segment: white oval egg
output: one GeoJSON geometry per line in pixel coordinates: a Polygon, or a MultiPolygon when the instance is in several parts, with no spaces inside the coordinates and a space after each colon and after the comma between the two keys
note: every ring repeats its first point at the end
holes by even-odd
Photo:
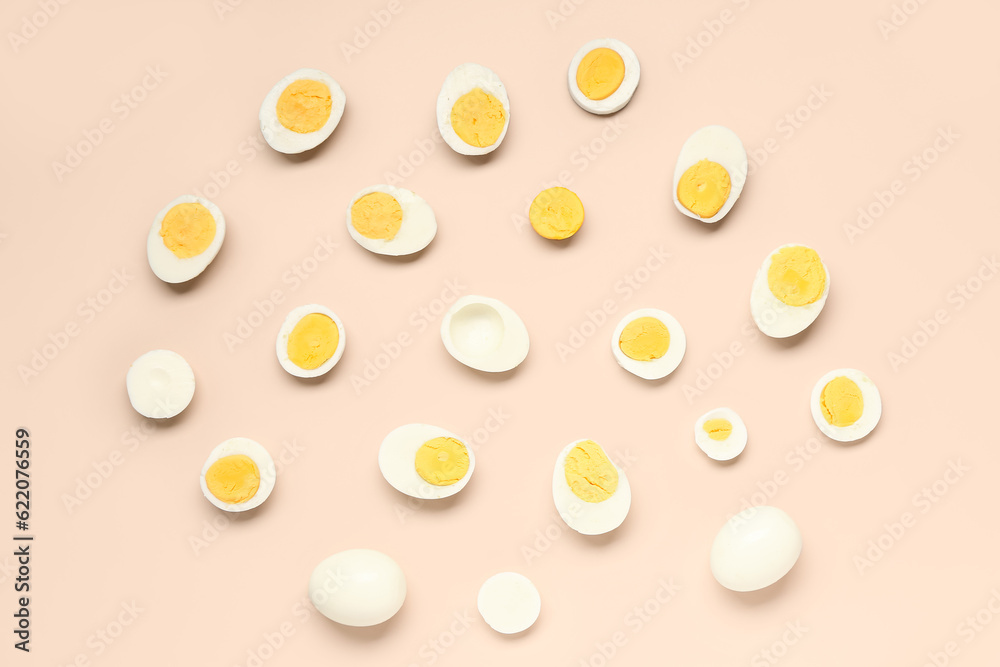
{"type": "Polygon", "coordinates": [[[814,421],[824,435],[839,442],[851,442],[866,437],[879,422],[882,412],[882,404],[880,394],[876,386],[867,375],[857,369],[843,368],[828,372],[815,384],[811,397],[811,410],[814,421]]]}
{"type": "Polygon", "coordinates": [[[478,609],[483,618],[490,627],[501,634],[514,634],[525,631],[532,626],[539,616],[541,607],[541,599],[536,587],[527,577],[515,572],[502,572],[492,576],[484,582],[480,589],[477,600],[478,609]]]}
{"type": "Polygon", "coordinates": [[[384,438],[379,451],[378,460],[380,469],[387,482],[399,491],[414,498],[427,499],[438,499],[451,496],[462,490],[468,482],[475,468],[475,454],[457,435],[439,427],[425,424],[408,424],[395,429],[384,438]]]}
{"type": "Polygon", "coordinates": [[[201,471],[201,489],[206,498],[216,507],[229,512],[240,512],[256,508],[266,500],[273,490],[276,477],[276,469],[272,457],[265,448],[255,441],[242,437],[235,437],[225,441],[213,449],[201,471]]]}
{"type": "Polygon", "coordinates": [[[573,100],[582,108],[591,113],[601,115],[613,113],[624,107],[631,99],[639,83],[640,69],[638,58],[632,49],[618,39],[600,38],[591,41],[582,46],[571,61],[568,72],[568,85],[573,100]]]}
{"type": "Polygon", "coordinates": [[[452,357],[471,368],[488,372],[503,372],[515,368],[526,358],[529,348],[528,332],[522,320],[512,309],[498,300],[481,296],[469,295],[459,298],[449,309],[442,320],[441,337],[446,349],[452,357]]]}
{"type": "Polygon", "coordinates": [[[688,138],[682,147],[676,163],[673,181],[673,199],[676,207],[683,214],[706,223],[717,223],[729,212],[739,197],[745,184],[748,168],[747,154],[738,136],[731,130],[723,126],[713,125],[699,129],[688,138]],[[683,178],[685,184],[683,197],[678,193],[683,178]],[[728,195],[724,196],[727,176],[729,185],[728,195]],[[720,166],[725,170],[724,176],[715,165],[720,166]]]}
{"type": "Polygon", "coordinates": [[[309,585],[309,596],[312,603],[324,616],[342,625],[364,627],[381,624],[393,617],[401,608],[406,596],[406,581],[402,570],[392,558],[381,552],[369,549],[351,549],[331,555],[317,565],[310,576],[309,585]]]}
{"type": "Polygon", "coordinates": [[[576,441],[566,446],[558,455],[553,476],[553,498],[558,513],[569,527],[585,535],[597,535],[607,533],[621,525],[628,513],[631,503],[631,489],[625,472],[614,463],[596,442],[584,439],[576,441]]]}
{"type": "Polygon", "coordinates": [[[830,273],[816,251],[809,247],[799,244],[786,244],[769,253],[755,277],[752,288],[750,304],[752,317],[762,333],[774,338],[783,338],[795,335],[804,330],[816,320],[826,303],[830,286],[830,273]]]}
{"type": "Polygon", "coordinates": [[[126,386],[131,404],[138,413],[146,417],[159,419],[172,418],[184,410],[191,402],[195,389],[195,379],[192,369],[183,357],[175,352],[161,349],[147,352],[134,361],[127,372],[126,386]]]}
{"type": "Polygon", "coordinates": [[[686,338],[685,333],[679,322],[672,316],[664,311],[650,308],[642,308],[629,313],[619,322],[614,331],[611,342],[613,355],[619,365],[626,370],[644,379],[653,380],[665,377],[674,371],[680,363],[686,350],[686,338]]]}
{"type": "Polygon", "coordinates": [[[347,227],[350,235],[359,245],[373,253],[392,256],[400,256],[412,254],[424,249],[436,236],[437,224],[434,212],[424,199],[406,189],[380,184],[363,189],[354,196],[347,210],[347,227]]]}
{"type": "Polygon", "coordinates": [[[326,373],[336,365],[343,355],[346,341],[346,335],[342,322],[334,312],[324,306],[317,304],[310,304],[295,308],[288,314],[279,331],[276,343],[276,354],[281,365],[288,373],[301,378],[314,378],[326,373]]]}
{"type": "Polygon", "coordinates": [[[206,199],[190,195],[183,195],[168,203],[154,218],[147,240],[147,256],[149,265],[156,276],[164,282],[177,284],[188,281],[201,274],[214,259],[218,253],[224,240],[226,228],[224,216],[217,206],[206,199]]]}
{"type": "Polygon", "coordinates": [[[802,549],[802,537],[797,525],[783,510],[769,506],[758,506],[744,510],[727,521],[718,533],[711,548],[710,563],[713,575],[721,585],[733,591],[746,592],[762,589],[778,581],[788,573],[797,561],[802,549]]]}
{"type": "Polygon", "coordinates": [[[712,410],[699,417],[694,426],[694,434],[695,442],[702,451],[711,458],[718,461],[725,461],[733,459],[743,451],[747,443],[748,436],[745,424],[738,414],[731,409],[722,407],[712,410]]]}
{"type": "Polygon", "coordinates": [[[442,137],[449,147],[463,155],[486,155],[499,147],[508,129],[510,118],[510,105],[507,92],[498,75],[488,68],[474,63],[466,63],[458,66],[447,75],[437,99],[436,111],[438,127],[442,137]]]}
{"type": "Polygon", "coordinates": [[[259,113],[260,130],[265,140],[275,151],[287,154],[297,154],[314,148],[327,139],[340,122],[346,105],[346,96],[340,85],[329,75],[318,69],[302,68],[286,76],[276,83],[262,102],[259,113]]]}

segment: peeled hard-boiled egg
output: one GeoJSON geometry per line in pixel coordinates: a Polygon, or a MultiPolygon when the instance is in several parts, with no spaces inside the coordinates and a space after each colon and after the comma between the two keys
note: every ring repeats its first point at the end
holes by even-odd
{"type": "Polygon", "coordinates": [[[398,612],[405,600],[407,587],[405,577],[399,565],[388,555],[371,549],[351,549],[334,554],[320,562],[312,572],[309,582],[309,596],[312,603],[324,616],[340,624],[357,627],[366,627],[380,624],[388,620],[398,612]]]}
{"type": "Polygon", "coordinates": [[[557,511],[569,527],[585,535],[600,535],[615,529],[624,521],[631,505],[631,492],[626,473],[613,463],[598,443],[591,440],[578,440],[566,446],[558,455],[553,476],[553,497],[557,511]]]}
{"type": "Polygon", "coordinates": [[[463,489],[471,477],[475,467],[475,455],[457,435],[439,427],[423,424],[409,424],[397,428],[388,434],[381,444],[378,459],[380,469],[386,480],[397,490],[412,497],[424,499],[438,499],[451,496],[463,489]]]}
{"type": "Polygon", "coordinates": [[[681,362],[686,349],[686,338],[683,328],[673,316],[661,310],[649,308],[643,308],[630,313],[623,318],[615,328],[611,343],[614,357],[622,368],[644,379],[653,380],[662,378],[673,372],[681,362]]]}
{"type": "Polygon", "coordinates": [[[272,88],[263,101],[259,113],[260,128],[265,141],[276,151],[287,154],[297,154],[314,148],[327,139],[340,122],[346,105],[346,95],[340,86],[331,76],[317,69],[305,68],[295,71],[283,78],[272,88]]]}
{"type": "Polygon", "coordinates": [[[802,537],[797,525],[783,510],[769,506],[756,506],[743,511],[729,519],[718,533],[711,548],[710,563],[713,575],[720,584],[731,590],[741,592],[755,591],[775,583],[788,573],[797,561],[802,549],[802,537]]]}
{"type": "Polygon", "coordinates": [[[309,304],[293,309],[286,318],[279,331],[276,343],[276,353],[281,366],[289,373],[297,377],[310,378],[321,376],[333,368],[343,355],[346,339],[343,324],[334,312],[320,304],[309,304]]]}
{"type": "Polygon", "coordinates": [[[437,100],[436,112],[438,126],[443,139],[454,150],[463,155],[486,155],[499,147],[508,129],[510,118],[510,104],[506,90],[498,75],[486,67],[473,63],[466,63],[458,66],[447,75],[437,100]]]}
{"type": "Polygon", "coordinates": [[[880,394],[876,386],[864,373],[855,369],[844,368],[831,371],[820,378],[813,389],[811,399],[811,410],[814,421],[823,434],[840,442],[849,442],[858,440],[866,436],[875,428],[881,417],[882,407],[880,394]]]}
{"type": "Polygon", "coordinates": [[[394,256],[410,255],[424,249],[436,236],[437,224],[434,212],[425,200],[408,190],[387,185],[375,185],[364,189],[356,194],[347,210],[347,226],[350,236],[365,249],[378,254],[394,256]]]}
{"type": "Polygon", "coordinates": [[[201,470],[201,489],[206,498],[215,506],[228,512],[240,512],[256,508],[266,500],[273,489],[276,477],[276,470],[272,457],[265,448],[255,441],[242,437],[236,437],[225,441],[213,449],[201,470]]]}
{"type": "Polygon", "coordinates": [[[544,238],[555,240],[563,240],[571,237],[581,228],[584,218],[584,207],[578,196],[569,189],[562,187],[551,187],[540,192],[534,199],[529,207],[529,221],[535,231],[544,238]]]}
{"type": "Polygon", "coordinates": [[[618,39],[603,38],[590,41],[579,49],[570,63],[568,74],[569,90],[574,101],[586,111],[601,115],[613,113],[624,107],[631,99],[639,82],[640,70],[639,62],[633,50],[618,39]]]}
{"type": "Polygon", "coordinates": [[[498,300],[481,296],[470,295],[459,298],[446,313],[442,321],[441,335],[445,348],[455,359],[472,368],[488,372],[503,372],[515,368],[526,358],[529,347],[528,332],[523,322],[513,310],[498,300]]]}
{"type": "Polygon", "coordinates": [[[540,614],[541,604],[540,595],[531,580],[517,572],[502,572],[492,576],[484,582],[480,589],[477,600],[478,609],[483,618],[490,627],[501,634],[513,634],[522,632],[532,626],[540,614]]]}
{"type": "Polygon", "coordinates": [[[195,379],[192,369],[183,357],[175,352],[161,349],[147,352],[134,361],[130,367],[126,377],[126,386],[130,401],[135,410],[145,417],[161,419],[174,417],[185,409],[190,403],[193,397],[195,388],[195,379]]]}
{"type": "Polygon", "coordinates": [[[748,169],[748,162],[746,152],[738,136],[726,127],[715,125],[701,128],[689,137],[682,147],[675,168],[673,182],[673,199],[678,210],[685,215],[709,223],[718,222],[728,213],[739,197],[744,186],[748,169]]]}
{"type": "Polygon", "coordinates": [[[779,247],[770,253],[757,273],[753,284],[750,303],[752,316],[760,331],[771,337],[783,338],[798,334],[814,322],[825,305],[830,287],[830,274],[815,250],[805,245],[789,244],[779,247]]]}
{"type": "Polygon", "coordinates": [[[192,279],[202,273],[218,254],[225,236],[225,219],[220,209],[213,203],[203,198],[190,195],[183,195],[167,204],[155,217],[147,239],[147,254],[149,265],[156,276],[166,283],[181,283],[192,279]]]}
{"type": "Polygon", "coordinates": [[[748,436],[746,427],[743,421],[736,412],[728,408],[717,408],[706,413],[697,419],[694,428],[694,435],[696,443],[703,452],[711,458],[718,461],[725,461],[733,459],[743,451],[747,443],[748,436]]]}

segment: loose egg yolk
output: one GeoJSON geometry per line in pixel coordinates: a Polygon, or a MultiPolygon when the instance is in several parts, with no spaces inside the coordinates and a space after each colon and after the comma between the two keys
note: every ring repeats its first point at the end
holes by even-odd
{"type": "Polygon", "coordinates": [[[216,223],[210,211],[202,204],[194,202],[177,204],[168,211],[161,222],[160,234],[166,247],[178,258],[185,259],[199,255],[209,247],[216,235],[216,223]]]}
{"type": "Polygon", "coordinates": [[[331,116],[332,100],[329,87],[324,82],[308,79],[299,79],[289,84],[280,95],[276,107],[277,117],[282,126],[294,132],[304,134],[314,132],[322,128],[331,116]]]}
{"type": "Polygon", "coordinates": [[[602,100],[613,94],[620,86],[624,79],[625,71],[625,65],[620,53],[608,48],[597,48],[586,54],[579,64],[576,75],[577,86],[586,97],[592,100],[602,100]]]}
{"type": "Polygon", "coordinates": [[[563,187],[553,187],[542,191],[532,202],[529,209],[529,219],[532,226],[538,234],[547,239],[561,240],[573,236],[581,227],[584,217],[584,208],[578,196],[571,191],[563,187]]]}
{"type": "Polygon", "coordinates": [[[704,431],[708,434],[709,438],[715,441],[723,441],[729,438],[733,429],[732,423],[728,420],[723,418],[714,418],[706,421],[703,425],[704,431]]]}
{"type": "Polygon", "coordinates": [[[289,360],[297,366],[306,370],[312,370],[318,368],[331,358],[338,348],[340,335],[337,325],[329,316],[321,313],[309,313],[299,320],[288,337],[287,352],[289,360]]]}
{"type": "Polygon", "coordinates": [[[402,208],[398,200],[385,192],[373,192],[358,198],[351,206],[351,223],[355,230],[363,236],[370,239],[389,240],[393,239],[401,228],[403,215],[402,208]]]}
{"type": "Polygon", "coordinates": [[[791,306],[803,306],[816,302],[821,296],[825,289],[827,277],[826,271],[816,251],[804,246],[790,246],[781,249],[772,256],[767,276],[769,287],[773,295],[784,304],[791,306]]]}
{"type": "Polygon", "coordinates": [[[618,472],[599,445],[595,441],[587,440],[574,446],[565,459],[564,470],[566,481],[573,493],[582,500],[589,503],[598,503],[608,499],[616,492],[619,480],[618,472]]]}
{"type": "Polygon", "coordinates": [[[506,118],[502,103],[495,97],[478,87],[458,98],[452,108],[450,120],[453,130],[467,144],[477,147],[487,147],[492,145],[498,140],[505,126],[506,118]]]}
{"type": "Polygon", "coordinates": [[[668,329],[662,321],[653,317],[640,317],[628,323],[623,330],[619,338],[619,347],[625,355],[632,359],[640,361],[649,361],[662,358],[670,346],[670,334],[668,329]]]}
{"type": "Polygon", "coordinates": [[[678,182],[677,191],[678,199],[683,206],[702,218],[711,218],[719,212],[728,199],[731,187],[731,180],[727,170],[721,165],[706,159],[702,159],[687,169],[678,182]]]}
{"type": "Polygon", "coordinates": [[[466,446],[455,438],[445,437],[436,437],[422,444],[416,453],[415,462],[416,471],[424,481],[436,486],[450,486],[464,478],[468,471],[470,463],[469,455],[466,446]]]}
{"type": "Polygon", "coordinates": [[[827,423],[839,427],[849,426],[857,421],[863,413],[864,404],[862,392],[854,381],[844,376],[838,376],[826,384],[821,393],[820,400],[821,411],[827,423]]]}
{"type": "Polygon", "coordinates": [[[258,490],[260,482],[260,474],[256,463],[248,456],[239,454],[221,457],[210,466],[205,476],[206,485],[211,493],[220,501],[230,504],[244,503],[254,497],[258,490]]]}

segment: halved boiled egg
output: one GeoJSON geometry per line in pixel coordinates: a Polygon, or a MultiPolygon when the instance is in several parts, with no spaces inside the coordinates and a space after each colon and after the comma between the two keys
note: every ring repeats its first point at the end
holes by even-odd
{"type": "Polygon", "coordinates": [[[673,372],[681,362],[686,349],[686,338],[684,330],[675,318],[660,309],[644,308],[632,312],[622,318],[613,333],[611,344],[614,358],[622,368],[644,379],[653,380],[662,378],[673,372]]]}
{"type": "Polygon", "coordinates": [[[347,211],[347,225],[350,236],[365,249],[378,254],[394,256],[408,255],[424,249],[436,236],[437,222],[433,211],[426,201],[409,190],[386,185],[375,185],[362,190],[355,195],[347,211]]]}
{"type": "Polygon", "coordinates": [[[557,511],[569,527],[585,535],[596,535],[606,533],[618,527],[624,520],[631,505],[631,492],[626,473],[612,462],[600,445],[592,440],[578,440],[565,447],[558,456],[553,475],[553,497],[557,511]]]}
{"type": "Polygon", "coordinates": [[[181,283],[192,279],[202,273],[218,254],[225,236],[225,219],[220,209],[213,203],[203,198],[190,195],[183,195],[167,204],[155,217],[147,239],[147,254],[149,265],[156,276],[167,283],[181,283]]]}
{"type": "Polygon", "coordinates": [[[753,284],[750,303],[752,317],[762,333],[775,338],[783,338],[798,334],[814,322],[826,303],[830,285],[829,272],[816,251],[808,246],[791,244],[779,247],[770,253],[757,273],[753,284]]]}
{"type": "Polygon", "coordinates": [[[441,337],[447,351],[457,360],[469,367],[486,372],[503,372],[515,368],[526,358],[529,348],[528,332],[522,320],[510,307],[496,299],[481,296],[469,295],[458,299],[444,315],[441,326],[441,337]]]}
{"type": "Polygon", "coordinates": [[[736,412],[728,408],[717,408],[706,413],[697,419],[694,428],[695,442],[703,452],[711,458],[718,461],[725,461],[733,459],[743,451],[747,443],[748,436],[746,427],[743,421],[736,412]]]}
{"type": "Polygon", "coordinates": [[[275,151],[287,154],[297,154],[314,148],[327,139],[340,122],[346,105],[346,95],[338,83],[329,75],[318,69],[304,68],[295,71],[281,79],[269,92],[262,103],[259,113],[260,130],[265,140],[275,151]]]}
{"type": "Polygon", "coordinates": [[[866,436],[875,428],[881,417],[882,405],[880,394],[876,386],[867,375],[856,369],[843,368],[831,371],[820,378],[814,387],[811,397],[811,410],[814,421],[823,434],[837,441],[849,442],[858,440],[866,436]]]}
{"type": "Polygon", "coordinates": [[[276,470],[272,457],[265,448],[255,441],[242,437],[236,437],[225,441],[213,449],[201,470],[201,486],[203,494],[215,506],[228,512],[241,512],[255,508],[265,501],[273,489],[276,477],[276,470]]]}
{"type": "Polygon", "coordinates": [[[557,186],[545,189],[536,196],[529,207],[529,221],[535,231],[544,238],[554,240],[562,240],[572,237],[580,228],[584,220],[584,207],[579,197],[572,191],[566,188],[557,186]]]}
{"type": "Polygon", "coordinates": [[[491,628],[502,634],[514,634],[522,632],[531,627],[538,618],[541,608],[541,599],[537,589],[530,579],[516,572],[500,572],[487,579],[481,587],[477,599],[477,606],[482,617],[491,628]]]}
{"type": "Polygon", "coordinates": [[[436,111],[438,126],[443,139],[455,151],[464,155],[485,155],[499,147],[508,129],[510,117],[510,104],[506,90],[498,75],[487,67],[473,63],[466,63],[458,66],[447,75],[437,100],[436,111]]]}
{"type": "Polygon", "coordinates": [[[691,135],[682,146],[675,168],[673,182],[673,199],[678,210],[685,215],[709,223],[718,222],[728,213],[739,197],[745,184],[748,167],[747,154],[738,136],[731,130],[722,126],[714,125],[701,128],[691,135]]]}
{"type": "Polygon", "coordinates": [[[285,319],[279,331],[276,343],[277,357],[282,367],[289,373],[297,377],[310,378],[321,376],[333,368],[343,355],[346,339],[345,331],[342,322],[333,311],[319,304],[309,304],[293,309],[285,319]]]}
{"type": "Polygon", "coordinates": [[[185,409],[191,402],[195,389],[195,378],[190,366],[182,356],[173,351],[160,349],[147,352],[134,361],[130,367],[126,377],[126,386],[130,401],[135,410],[145,417],[161,419],[174,417],[185,409]]]}
{"type": "Polygon", "coordinates": [[[440,499],[454,495],[463,489],[471,477],[475,467],[475,455],[457,435],[439,427],[423,424],[408,424],[397,428],[387,435],[381,445],[378,458],[379,467],[384,477],[395,489],[414,498],[429,499],[440,499]]]}
{"type": "Polygon", "coordinates": [[[601,115],[613,113],[624,107],[631,99],[639,82],[640,70],[639,62],[633,50],[618,39],[603,38],[590,41],[579,49],[570,63],[568,74],[569,90],[574,101],[586,111],[601,115]]]}

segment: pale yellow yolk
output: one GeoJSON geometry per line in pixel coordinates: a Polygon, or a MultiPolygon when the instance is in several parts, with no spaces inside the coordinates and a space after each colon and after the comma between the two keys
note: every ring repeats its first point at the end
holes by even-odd
{"type": "Polygon", "coordinates": [[[233,504],[245,502],[254,497],[258,490],[260,482],[260,474],[257,466],[251,457],[240,454],[226,456],[219,459],[210,466],[205,476],[206,485],[211,493],[218,499],[226,503],[233,504]]]}
{"type": "Polygon", "coordinates": [[[160,234],[166,247],[178,258],[185,259],[199,255],[207,249],[215,238],[216,224],[213,216],[205,206],[196,202],[178,204],[171,208],[164,217],[161,224],[160,234]]]}
{"type": "Polygon", "coordinates": [[[599,48],[591,51],[584,56],[577,69],[576,78],[577,85],[582,93],[591,100],[602,100],[613,94],[620,86],[624,79],[625,71],[625,65],[623,59],[616,51],[606,48],[599,48]]]}
{"type": "Polygon", "coordinates": [[[712,440],[721,441],[728,439],[732,432],[732,425],[729,420],[722,418],[708,419],[703,425],[704,430],[712,440]]]}
{"type": "Polygon", "coordinates": [[[828,382],[821,392],[820,405],[824,417],[829,424],[839,427],[844,427],[855,423],[862,415],[864,406],[863,395],[857,384],[852,380],[843,376],[839,376],[828,382]]]}
{"type": "Polygon", "coordinates": [[[363,236],[370,239],[392,240],[401,228],[403,215],[401,206],[397,200],[389,194],[381,192],[373,192],[359,198],[351,207],[351,222],[354,229],[363,236]]]}
{"type": "Polygon", "coordinates": [[[288,337],[287,350],[289,360],[301,369],[312,370],[318,368],[331,358],[336,351],[339,344],[339,331],[336,323],[327,315],[320,313],[309,313],[298,321],[288,337]]]}
{"type": "Polygon", "coordinates": [[[415,468],[420,477],[430,484],[437,486],[450,486],[464,478],[468,471],[470,463],[468,451],[463,443],[453,438],[447,437],[436,437],[426,442],[418,449],[415,459],[415,468]]]}
{"type": "Polygon", "coordinates": [[[578,444],[570,451],[565,460],[564,470],[566,481],[573,493],[580,499],[590,503],[599,503],[611,497],[617,489],[619,480],[618,472],[599,445],[595,441],[587,440],[578,444]]]}
{"type": "Polygon", "coordinates": [[[731,185],[731,179],[726,169],[721,165],[706,159],[702,159],[687,169],[678,183],[677,190],[678,199],[683,206],[702,218],[710,218],[717,214],[725,204],[729,196],[731,185]]]}
{"type": "Polygon", "coordinates": [[[805,306],[818,300],[824,291],[827,277],[825,269],[816,250],[803,246],[790,246],[781,249],[771,257],[771,264],[768,270],[767,278],[770,290],[777,299],[789,306],[805,306]]]}
{"type": "Polygon", "coordinates": [[[276,105],[277,117],[282,126],[294,132],[303,134],[317,131],[325,125],[331,114],[332,100],[329,87],[323,82],[307,79],[299,79],[288,85],[280,95],[276,105]]]}
{"type": "Polygon", "coordinates": [[[670,342],[670,334],[668,329],[662,321],[653,317],[640,317],[628,323],[623,330],[619,338],[619,347],[625,355],[632,359],[640,361],[649,361],[660,358],[667,352],[670,342]]]}
{"type": "Polygon", "coordinates": [[[452,108],[450,120],[453,130],[467,144],[477,147],[491,147],[499,138],[504,128],[506,119],[502,103],[495,97],[478,87],[458,98],[452,108]]]}
{"type": "Polygon", "coordinates": [[[584,217],[584,208],[578,196],[571,191],[563,187],[553,187],[542,191],[532,202],[529,209],[529,219],[532,226],[538,234],[547,239],[561,240],[573,236],[581,227],[584,217]]]}

